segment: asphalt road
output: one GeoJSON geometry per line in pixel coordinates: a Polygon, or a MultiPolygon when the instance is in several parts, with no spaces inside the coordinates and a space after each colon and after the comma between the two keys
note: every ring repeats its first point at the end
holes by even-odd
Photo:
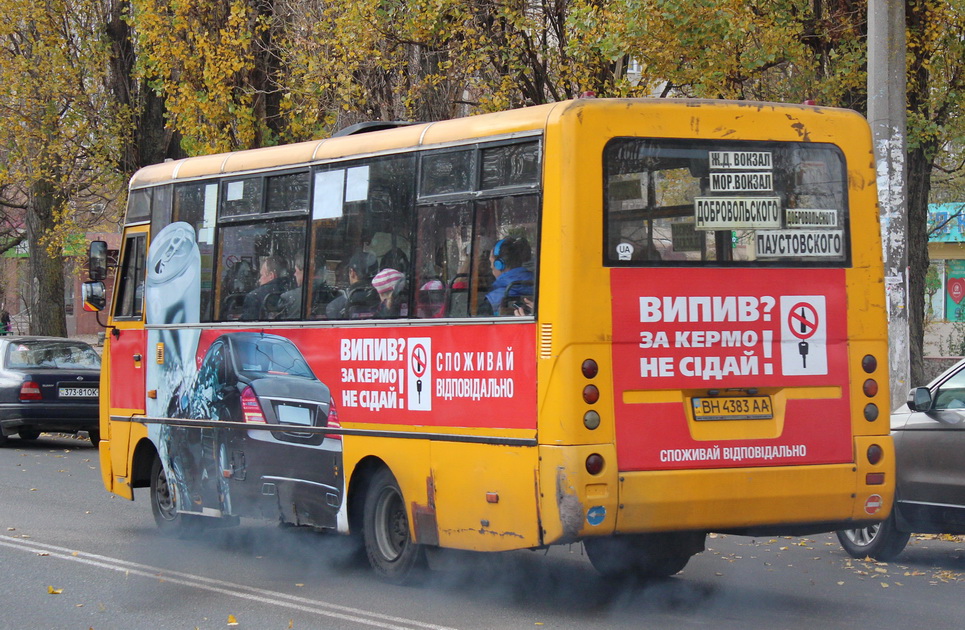
{"type": "Polygon", "coordinates": [[[433,572],[419,587],[396,587],[379,582],[366,568],[351,562],[345,538],[247,520],[239,527],[213,530],[194,540],[164,539],[156,533],[145,490],[132,502],[107,494],[101,484],[96,450],[86,440],[46,435],[31,443],[12,439],[0,451],[0,573],[3,593],[0,628],[126,629],[131,628],[299,628],[495,629],[500,628],[768,628],[961,628],[965,615],[965,541],[917,536],[897,563],[850,560],[830,534],[796,538],[711,537],[707,549],[674,578],[650,583],[608,581],[596,575],[578,544],[541,551],[460,557],[451,570],[433,572]]]}

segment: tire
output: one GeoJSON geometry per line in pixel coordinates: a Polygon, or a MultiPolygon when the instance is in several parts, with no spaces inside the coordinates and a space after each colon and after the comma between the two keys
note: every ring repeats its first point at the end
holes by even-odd
{"type": "Polygon", "coordinates": [[[8,441],[8,437],[0,432],[0,447],[4,446],[8,441]]]}
{"type": "Polygon", "coordinates": [[[167,475],[159,457],[155,456],[152,466],[150,482],[151,504],[152,511],[155,522],[162,535],[174,537],[183,537],[196,534],[204,529],[204,517],[177,512],[177,492],[173,484],[169,483],[167,475]]]}
{"type": "Polygon", "coordinates": [[[23,428],[19,430],[18,434],[21,440],[35,440],[39,438],[41,432],[39,430],[23,428]]]}
{"type": "Polygon", "coordinates": [[[88,431],[88,436],[91,442],[95,447],[99,445],[100,439],[100,432],[98,429],[88,431]]]}
{"type": "Polygon", "coordinates": [[[894,559],[903,551],[910,537],[910,533],[898,531],[895,519],[895,512],[893,507],[892,513],[881,523],[858,529],[842,530],[836,532],[839,542],[847,553],[853,558],[860,559],[870,558],[881,561],[886,561],[894,559]]]}
{"type": "Polygon", "coordinates": [[[391,583],[404,584],[417,582],[426,567],[424,549],[413,541],[410,531],[405,502],[397,481],[388,469],[383,468],[375,473],[366,495],[363,511],[363,537],[365,552],[370,565],[379,577],[391,583]]]}
{"type": "Polygon", "coordinates": [[[606,577],[613,578],[637,577],[643,579],[655,579],[669,577],[680,572],[699,549],[689,552],[687,545],[693,545],[693,541],[683,537],[693,535],[663,534],[653,535],[634,535],[592,538],[583,539],[584,547],[591,563],[597,571],[606,577]]]}

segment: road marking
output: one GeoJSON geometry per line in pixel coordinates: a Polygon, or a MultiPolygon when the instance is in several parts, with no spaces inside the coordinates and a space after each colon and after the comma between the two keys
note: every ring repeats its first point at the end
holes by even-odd
{"type": "Polygon", "coordinates": [[[415,628],[429,630],[456,630],[451,628],[398,617],[371,612],[359,609],[244,585],[127,561],[116,558],[45,544],[0,534],[0,546],[33,553],[44,553],[49,556],[123,573],[136,575],[226,595],[254,602],[264,603],[389,630],[411,630],[415,628]]]}

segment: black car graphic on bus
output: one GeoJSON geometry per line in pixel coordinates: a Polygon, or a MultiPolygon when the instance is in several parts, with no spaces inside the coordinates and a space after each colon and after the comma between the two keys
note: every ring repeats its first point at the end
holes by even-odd
{"type": "Polygon", "coordinates": [[[171,426],[168,435],[167,453],[176,453],[169,465],[184,499],[180,512],[226,516],[246,516],[276,518],[289,523],[333,527],[342,496],[340,473],[342,444],[340,436],[322,430],[339,426],[330,388],[318,380],[294,343],[284,337],[264,333],[238,332],[219,335],[207,349],[191,387],[181,396],[179,417],[215,421],[203,427],[171,426]],[[234,423],[245,423],[245,429],[234,423]]]}

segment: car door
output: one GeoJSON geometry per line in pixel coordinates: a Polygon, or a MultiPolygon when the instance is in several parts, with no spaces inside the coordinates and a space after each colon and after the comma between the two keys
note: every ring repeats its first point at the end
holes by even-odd
{"type": "Polygon", "coordinates": [[[932,404],[930,410],[909,413],[903,427],[895,432],[899,484],[898,491],[903,513],[921,528],[928,523],[937,531],[949,531],[949,524],[965,525],[965,460],[962,456],[965,451],[965,363],[963,368],[931,386],[932,404]]]}

